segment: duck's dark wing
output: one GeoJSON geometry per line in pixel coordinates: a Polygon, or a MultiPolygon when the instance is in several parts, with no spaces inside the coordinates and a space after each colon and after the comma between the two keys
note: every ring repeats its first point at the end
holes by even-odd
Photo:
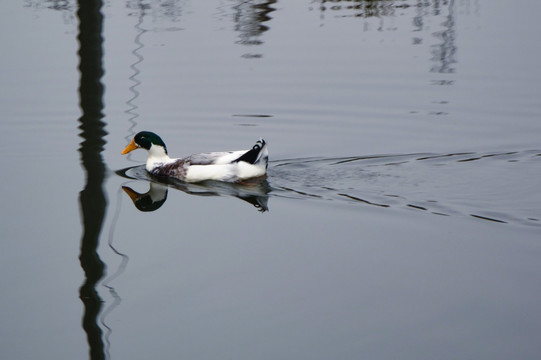
{"type": "Polygon", "coordinates": [[[267,156],[266,143],[263,139],[259,139],[256,143],[250,150],[246,152],[233,162],[239,162],[243,161],[252,164],[256,164],[262,157],[267,156]]]}

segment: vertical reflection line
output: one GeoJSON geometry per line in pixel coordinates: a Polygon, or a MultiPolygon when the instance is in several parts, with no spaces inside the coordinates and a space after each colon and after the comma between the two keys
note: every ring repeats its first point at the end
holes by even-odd
{"type": "Polygon", "coordinates": [[[445,21],[441,24],[444,28],[442,32],[437,32],[433,35],[442,42],[432,46],[432,51],[434,64],[431,69],[431,72],[443,73],[448,74],[456,72],[452,65],[457,62],[455,54],[456,55],[457,48],[455,43],[456,31],[455,29],[456,25],[454,4],[455,0],[451,0],[447,3],[448,7],[448,14],[445,18],[445,21]]]}
{"type": "Polygon", "coordinates": [[[134,26],[137,32],[134,41],[136,46],[132,53],[136,58],[136,61],[129,66],[133,73],[128,79],[133,83],[129,88],[130,92],[134,95],[126,102],[129,108],[125,112],[130,115],[128,120],[131,124],[129,129],[129,133],[126,138],[127,141],[131,140],[134,134],[134,129],[137,124],[136,120],[139,116],[137,111],[138,107],[135,103],[135,100],[140,96],[137,88],[142,82],[137,78],[140,73],[138,66],[145,58],[138,52],[145,46],[141,41],[142,36],[146,31],[141,27],[145,14],[145,6],[138,2],[138,7],[140,11],[137,24],[134,26]]]}
{"type": "Polygon", "coordinates": [[[104,276],[105,265],[101,260],[97,252],[98,244],[107,205],[107,201],[102,186],[105,175],[105,165],[102,158],[101,153],[105,144],[105,124],[102,120],[103,100],[102,100],[104,89],[101,79],[103,75],[102,59],[103,55],[102,42],[103,17],[100,11],[102,6],[102,0],[79,0],[77,14],[79,22],[79,32],[78,36],[79,46],[79,67],[80,77],[79,92],[82,115],[79,119],[82,140],[80,147],[81,162],[86,172],[86,185],[79,195],[80,208],[83,226],[80,253],[80,263],[85,275],[85,280],[79,291],[80,298],[84,305],[84,313],[82,321],[83,328],[86,333],[89,346],[90,359],[105,359],[102,331],[97,322],[98,315],[102,306],[102,301],[96,289],[96,284],[104,276]]]}
{"type": "Polygon", "coordinates": [[[109,338],[112,332],[112,328],[106,324],[106,318],[121,302],[121,298],[116,291],[114,287],[110,284],[115,279],[122,274],[127,266],[129,259],[128,255],[122,253],[113,246],[114,230],[116,226],[120,213],[123,192],[122,187],[118,188],[116,202],[117,205],[111,222],[111,226],[109,230],[108,241],[109,246],[115,254],[119,255],[122,259],[117,271],[104,280],[102,281],[102,285],[108,289],[114,301],[102,311],[100,322],[105,331],[104,338],[105,346],[104,350],[108,358],[110,358],[109,354],[110,344],[109,338]]]}

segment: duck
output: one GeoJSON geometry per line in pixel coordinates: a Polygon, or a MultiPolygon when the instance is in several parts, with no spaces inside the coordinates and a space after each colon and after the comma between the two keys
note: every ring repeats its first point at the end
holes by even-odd
{"type": "Polygon", "coordinates": [[[172,178],[190,183],[211,180],[229,182],[240,182],[244,180],[266,176],[268,164],[268,151],[266,142],[261,137],[250,150],[243,150],[199,153],[180,158],[173,158],[169,157],[165,143],[158,134],[148,131],[141,131],[135,135],[132,140],[120,154],[124,155],[141,148],[148,151],[148,157],[146,163],[146,171],[152,175],[160,177],[172,178]]]}

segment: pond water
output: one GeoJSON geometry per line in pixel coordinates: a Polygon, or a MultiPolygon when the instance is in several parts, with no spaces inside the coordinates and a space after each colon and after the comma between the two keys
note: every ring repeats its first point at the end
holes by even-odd
{"type": "Polygon", "coordinates": [[[5,3],[1,15],[0,122],[2,126],[1,248],[0,255],[0,359],[137,359],[226,359],[538,359],[541,352],[541,265],[541,86],[539,26],[540,3],[532,0],[513,2],[480,0],[332,1],[212,1],[166,0],[94,2],[24,0],[5,3]],[[269,143],[270,159],[267,179],[242,184],[161,182],[145,174],[143,151],[119,155],[135,133],[146,129],[161,134],[172,156],[248,148],[261,136],[269,143]]]}

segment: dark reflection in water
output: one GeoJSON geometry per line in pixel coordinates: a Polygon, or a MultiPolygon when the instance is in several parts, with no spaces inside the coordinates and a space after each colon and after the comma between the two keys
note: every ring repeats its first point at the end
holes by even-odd
{"type": "Polygon", "coordinates": [[[146,16],[150,15],[153,19],[152,24],[160,24],[160,27],[156,26],[152,28],[152,31],[176,31],[182,29],[177,25],[183,14],[183,10],[182,10],[185,0],[154,0],[148,1],[134,0],[126,1],[126,7],[132,11],[129,15],[138,17],[142,20],[146,16]]]}
{"type": "Polygon", "coordinates": [[[167,201],[168,189],[170,188],[182,191],[187,194],[199,196],[226,196],[235,197],[251,204],[260,212],[268,211],[268,198],[272,189],[265,178],[261,178],[248,180],[241,183],[229,183],[217,181],[208,181],[197,183],[188,183],[171,179],[158,178],[147,173],[143,166],[136,166],[119,170],[115,173],[122,177],[133,180],[141,180],[149,183],[149,190],[143,193],[138,192],[125,184],[122,188],[131,199],[137,209],[144,212],[150,212],[158,209],[167,201]]]}
{"type": "Polygon", "coordinates": [[[330,1],[324,0],[320,1],[319,9],[322,13],[328,10],[338,12],[342,12],[340,16],[347,17],[363,17],[361,18],[377,17],[394,16],[396,12],[397,8],[408,7],[404,0],[399,1],[393,0],[347,0],[343,1],[339,0],[330,1]]]}
{"type": "MultiPolygon", "coordinates": [[[[268,22],[272,19],[269,15],[276,10],[270,6],[276,3],[276,0],[268,0],[264,1],[258,0],[251,0],[247,1],[240,1],[235,5],[233,7],[235,13],[233,17],[235,24],[235,31],[239,32],[239,36],[240,40],[236,43],[249,46],[259,45],[264,44],[260,37],[263,33],[269,30],[268,22]]],[[[244,54],[243,57],[248,58],[258,58],[263,56],[260,54],[244,54]]]]}
{"type": "MultiPolygon", "coordinates": [[[[327,11],[334,16],[339,17],[375,18],[392,17],[402,15],[407,10],[411,8],[417,9],[417,13],[422,17],[427,16],[439,16],[445,7],[449,6],[455,0],[417,0],[415,3],[405,0],[318,0],[313,2],[318,5],[310,7],[312,10],[317,9],[323,16],[327,11]]],[[[383,30],[383,28],[377,30],[383,30]]]]}
{"type": "Polygon", "coordinates": [[[454,73],[455,69],[451,66],[457,61],[455,57],[456,53],[455,37],[456,27],[454,0],[451,0],[446,3],[448,9],[448,13],[442,25],[445,30],[434,33],[434,36],[440,40],[441,43],[431,46],[432,58],[433,65],[430,72],[445,73],[454,73]]]}
{"type": "Polygon", "coordinates": [[[26,6],[30,7],[39,8],[45,8],[62,11],[66,10],[73,11],[75,10],[75,3],[71,1],[65,0],[55,0],[33,1],[29,1],[25,1],[26,6]]]}
{"type": "Polygon", "coordinates": [[[82,324],[90,347],[90,359],[104,359],[105,355],[101,329],[96,322],[102,306],[102,301],[96,289],[96,285],[104,275],[105,266],[97,252],[99,240],[107,206],[107,202],[103,188],[103,183],[105,176],[105,165],[101,156],[105,143],[105,124],[102,120],[103,101],[102,100],[104,89],[101,79],[104,73],[102,62],[103,53],[102,44],[103,15],[101,13],[102,4],[101,0],[80,0],[77,14],[79,21],[79,59],[80,82],[79,91],[82,114],[79,120],[82,140],[80,148],[81,161],[86,173],[86,186],[80,193],[79,198],[83,227],[83,233],[81,243],[80,262],[85,275],[85,281],[80,288],[80,297],[85,307],[82,324]]]}
{"type": "MultiPolygon", "coordinates": [[[[429,71],[437,73],[455,73],[453,65],[456,61],[456,13],[454,0],[417,0],[416,4],[401,0],[319,0],[316,6],[311,6],[312,10],[319,9],[321,20],[325,20],[325,14],[329,13],[338,18],[359,18],[367,20],[362,30],[368,31],[372,28],[369,24],[368,20],[377,19],[376,31],[389,31],[408,30],[397,27],[393,21],[394,17],[405,15],[407,11],[414,13],[412,18],[413,32],[424,32],[428,28],[425,24],[427,18],[443,17],[440,26],[444,29],[430,34],[439,42],[430,47],[432,65],[429,71]]],[[[413,36],[413,45],[423,44],[423,36],[413,36]]],[[[454,82],[447,81],[439,84],[450,85],[454,82]]]]}
{"type": "Polygon", "coordinates": [[[24,6],[30,8],[37,9],[47,9],[54,10],[62,12],[63,17],[66,24],[70,24],[74,23],[74,13],[76,8],[77,8],[75,0],[24,0],[24,6]]]}
{"type": "Polygon", "coordinates": [[[385,29],[383,19],[386,17],[390,17],[395,16],[398,9],[410,7],[404,0],[399,1],[393,0],[334,0],[330,1],[326,0],[313,1],[316,5],[311,6],[311,9],[317,9],[320,13],[320,19],[324,20],[327,13],[332,14],[332,16],[341,17],[374,18],[380,18],[380,25],[377,30],[381,31],[385,29]]]}

